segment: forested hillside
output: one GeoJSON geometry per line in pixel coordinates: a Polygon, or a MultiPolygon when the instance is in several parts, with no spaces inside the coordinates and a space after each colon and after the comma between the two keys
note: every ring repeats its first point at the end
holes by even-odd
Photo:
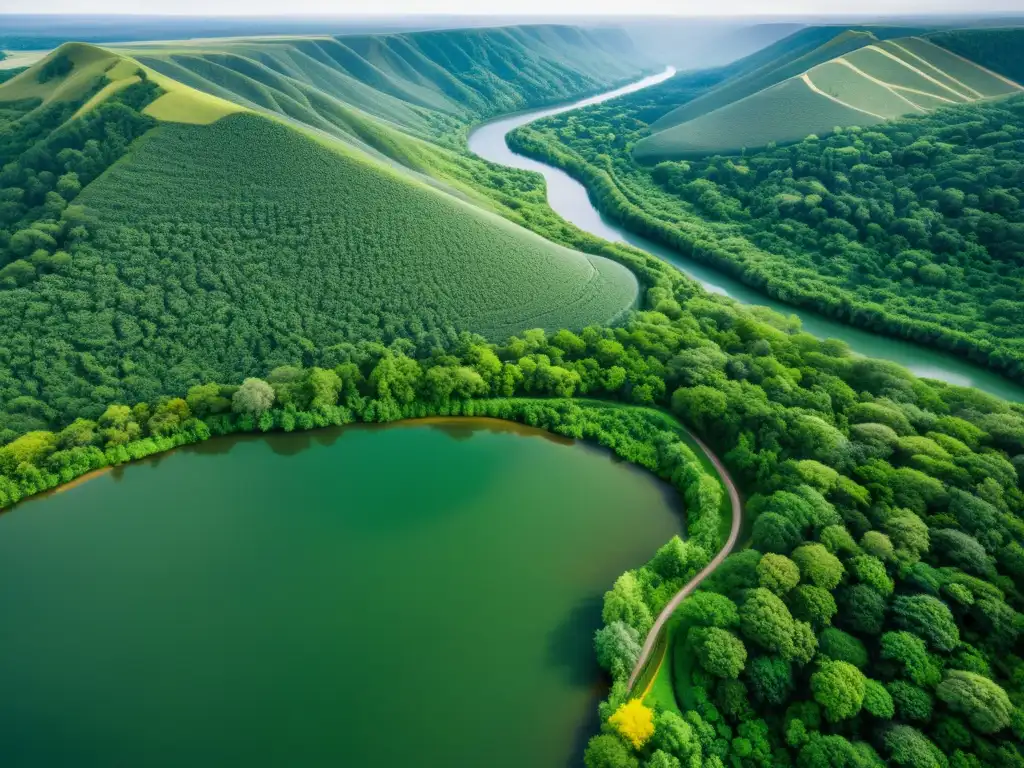
{"type": "Polygon", "coordinates": [[[863,327],[953,350],[1018,379],[1024,376],[1024,307],[1021,303],[1024,248],[1021,175],[1024,102],[1021,98],[944,107],[930,114],[871,127],[842,129],[831,135],[732,157],[712,157],[642,166],[630,158],[630,148],[668,108],[665,102],[691,99],[714,88],[724,75],[715,71],[678,76],[662,86],[569,115],[553,117],[518,131],[512,138],[518,148],[555,161],[589,183],[604,210],[636,230],[722,268],[775,297],[863,327]]]}
{"type": "MultiPolygon", "coordinates": [[[[686,504],[687,539],[671,539],[647,564],[622,574],[606,595],[595,651],[614,681],[585,755],[586,768],[1024,767],[1024,409],[972,389],[916,378],[899,366],[854,355],[841,343],[802,333],[797,320],[711,294],[653,255],[589,239],[549,214],[536,179],[468,158],[456,140],[478,107],[448,108],[449,86],[436,90],[400,65],[391,39],[358,54],[404,96],[381,100],[391,118],[347,103],[335,131],[305,123],[306,114],[340,116],[291,75],[275,82],[267,103],[200,90],[127,56],[88,46],[66,46],[0,88],[0,509],[87,473],[228,433],[301,429],[441,414],[507,417],[601,444],[672,482],[686,504]],[[655,614],[704,566],[724,542],[722,486],[701,467],[668,411],[713,447],[745,491],[749,538],[673,618],[663,656],[642,689],[626,691],[626,680],[655,614]],[[554,245],[358,150],[363,144],[429,174],[556,239],[613,257],[631,268],[554,245]],[[277,100],[285,92],[310,111],[299,118],[277,100]]],[[[664,112],[726,81],[730,70],[680,76],[663,88],[528,127],[513,141],[584,178],[606,212],[770,291],[857,323],[967,352],[1012,375],[1024,375],[1021,195],[1024,98],[940,109],[929,115],[737,156],[639,166],[630,148],[664,112]]],[[[468,86],[478,75],[450,61],[454,91],[527,102],[528,72],[548,72],[553,92],[560,76],[524,57],[504,85],[468,86]]],[[[205,55],[201,67],[241,84],[205,55]]],[[[567,77],[579,87],[593,73],[567,77]]]]}
{"type": "MultiPolygon", "coordinates": [[[[347,146],[308,128],[198,90],[114,51],[70,43],[0,87],[0,289],[2,441],[38,426],[98,413],[112,397],[132,401],[180,391],[199,380],[254,375],[346,340],[410,338],[430,344],[465,329],[501,338],[517,330],[614,322],[636,302],[637,280],[626,268],[562,248],[360,152],[358,141],[347,146]]],[[[452,105],[472,91],[472,104],[448,116],[453,131],[485,109],[504,109],[508,97],[520,104],[602,84],[596,63],[573,65],[571,52],[550,63],[542,57],[546,28],[524,35],[539,42],[519,60],[514,48],[495,44],[494,56],[509,60],[508,77],[531,71],[525,91],[494,74],[475,91],[467,85],[444,96],[452,105]]],[[[458,185],[515,219],[523,214],[502,206],[507,181],[455,152],[412,137],[354,107],[351,113],[397,147],[413,149],[446,172],[442,186],[458,185]],[[479,175],[487,177],[490,197],[476,190],[479,175]]],[[[435,52],[467,80],[480,76],[454,61],[455,53],[440,45],[435,52]]],[[[486,52],[493,41],[473,31],[469,51],[486,52]]],[[[619,79],[624,65],[614,61],[604,76],[619,79]]],[[[594,61],[609,53],[595,44],[589,51],[594,61]]]]}

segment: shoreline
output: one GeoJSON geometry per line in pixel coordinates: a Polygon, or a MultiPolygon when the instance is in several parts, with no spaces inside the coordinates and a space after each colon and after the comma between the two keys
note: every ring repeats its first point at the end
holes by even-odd
{"type": "MultiPolygon", "coordinates": [[[[522,437],[538,437],[563,446],[579,445],[596,448],[604,447],[586,440],[579,440],[510,419],[485,416],[429,416],[408,418],[387,422],[355,422],[348,424],[285,432],[280,431],[237,433],[213,436],[196,442],[187,442],[162,451],[120,464],[110,465],[89,471],[69,481],[24,498],[0,510],[0,517],[34,501],[41,501],[53,495],[69,491],[116,470],[154,460],[158,461],[181,451],[203,452],[204,447],[228,441],[271,441],[292,436],[312,438],[330,432],[332,439],[338,439],[346,430],[389,429],[414,426],[431,427],[445,432],[454,439],[459,439],[481,429],[493,433],[513,434],[522,437]]],[[[614,452],[610,451],[613,460],[620,460],[614,452]]],[[[636,468],[646,471],[642,466],[636,468]]]]}
{"type": "Polygon", "coordinates": [[[113,471],[114,466],[107,466],[86,473],[66,483],[57,486],[42,494],[39,494],[38,498],[44,498],[49,494],[58,494],[63,493],[113,471]]]}

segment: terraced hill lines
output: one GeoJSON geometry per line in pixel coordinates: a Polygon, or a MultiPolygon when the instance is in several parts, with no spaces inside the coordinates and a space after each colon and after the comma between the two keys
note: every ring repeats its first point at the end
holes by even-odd
{"type": "Polygon", "coordinates": [[[749,82],[771,80],[781,69],[772,62],[772,72],[746,74],[736,83],[727,82],[704,97],[689,103],[652,126],[656,132],[636,144],[633,156],[646,162],[719,153],[728,154],[776,143],[795,142],[813,134],[829,133],[837,126],[866,126],[912,114],[926,114],[936,109],[1009,96],[1024,91],[1019,83],[917,36],[883,40],[870,33],[861,32],[836,37],[814,51],[789,60],[783,69],[821,56],[821,51],[842,46],[848,50],[753,94],[729,102],[728,98],[743,92],[749,82]],[[673,115],[696,115],[678,124],[661,127],[673,115]],[[702,112],[703,105],[728,102],[708,112],[702,112]]]}
{"type": "Polygon", "coordinates": [[[904,28],[845,29],[841,27],[810,27],[730,67],[734,73],[719,86],[669,112],[654,123],[653,128],[658,131],[689,121],[805,73],[817,65],[827,62],[841,55],[886,38],[902,35],[912,31],[904,28]]]}
{"type": "Polygon", "coordinates": [[[940,83],[944,83],[947,87],[951,86],[954,93],[963,98],[985,98],[985,94],[961,82],[937,67],[931,62],[915,53],[906,46],[907,41],[900,42],[894,41],[887,41],[880,46],[887,52],[908,63],[933,77],[940,83]]]}
{"type": "Polygon", "coordinates": [[[977,63],[923,38],[911,37],[900,41],[908,51],[925,57],[934,67],[939,69],[965,86],[978,88],[974,93],[980,93],[986,98],[1008,95],[1024,90],[1020,84],[977,63]]]}
{"type": "Polygon", "coordinates": [[[962,29],[928,35],[926,42],[938,47],[948,54],[973,63],[991,74],[1005,78],[1011,82],[1024,83],[1024,58],[1019,54],[1024,48],[1024,27],[1010,27],[998,29],[962,29]]]}
{"type": "MultiPolygon", "coordinates": [[[[933,63],[944,51],[925,41],[915,38],[914,41],[887,41],[879,45],[871,44],[813,69],[808,74],[807,79],[818,83],[818,74],[839,64],[851,70],[859,77],[883,88],[903,102],[894,109],[883,110],[884,117],[893,118],[908,112],[907,105],[914,111],[927,112],[941,105],[964,104],[984,99],[1001,97],[1022,90],[1021,86],[1008,79],[962,59],[956,73],[969,78],[974,84],[969,84],[933,63]],[[911,44],[915,43],[929,47],[934,61],[928,61],[905,46],[903,42],[911,44]]],[[[849,106],[856,108],[863,107],[863,101],[854,100],[849,106]]]]}
{"type": "Polygon", "coordinates": [[[819,94],[881,120],[913,110],[921,111],[917,105],[882,81],[866,73],[845,59],[841,58],[815,68],[802,76],[802,80],[819,94]]]}

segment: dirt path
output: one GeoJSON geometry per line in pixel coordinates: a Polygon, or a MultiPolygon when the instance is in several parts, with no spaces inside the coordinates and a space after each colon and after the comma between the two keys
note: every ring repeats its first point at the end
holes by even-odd
{"type": "MultiPolygon", "coordinates": [[[[876,45],[869,45],[864,49],[875,51],[900,64],[906,68],[936,85],[957,96],[968,101],[973,101],[982,96],[980,94],[975,98],[962,94],[955,89],[900,58],[894,54],[876,45]]],[[[962,87],[966,90],[978,93],[948,73],[938,70],[951,81],[962,87]]]]}
{"type": "Polygon", "coordinates": [[[834,96],[822,90],[815,85],[807,72],[799,77],[812,91],[830,100],[850,109],[869,115],[883,121],[889,119],[883,116],[845,102],[834,96]]]}
{"type": "Polygon", "coordinates": [[[715,453],[701,440],[691,433],[690,435],[714,466],[728,492],[732,514],[730,534],[724,546],[714,558],[696,576],[674,595],[658,616],[646,638],[637,662],[629,678],[628,688],[631,692],[637,679],[647,662],[659,635],[664,629],[669,619],[684,599],[690,595],[721,564],[734,548],[737,542],[742,522],[742,504],[738,489],[727,469],[715,453]]]}

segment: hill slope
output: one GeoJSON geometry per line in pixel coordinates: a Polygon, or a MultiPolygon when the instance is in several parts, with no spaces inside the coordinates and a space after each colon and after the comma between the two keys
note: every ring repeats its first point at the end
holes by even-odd
{"type": "Polygon", "coordinates": [[[654,125],[655,133],[639,142],[634,151],[635,158],[646,161],[720,153],[728,154],[773,143],[789,143],[813,134],[829,133],[837,126],[868,126],[909,114],[925,114],[938,108],[1011,95],[1024,90],[1019,84],[918,36],[883,40],[869,32],[853,31],[837,36],[808,55],[789,58],[781,68],[772,63],[750,74],[734,79],[671,112],[654,125]],[[784,74],[785,79],[737,100],[733,97],[784,74]],[[834,56],[820,61],[825,50],[834,56]]]}
{"type": "Polygon", "coordinates": [[[884,38],[904,36],[919,31],[889,27],[855,28],[821,26],[806,28],[737,62],[728,68],[729,76],[722,84],[699,97],[669,112],[653,125],[653,130],[660,131],[694,119],[759,92],[843,54],[884,38]]]}
{"type": "MultiPolygon", "coordinates": [[[[284,120],[191,88],[119,52],[70,43],[0,88],[0,189],[0,361],[0,400],[9,406],[0,423],[0,437],[88,413],[113,400],[135,401],[184,390],[201,379],[237,380],[289,362],[342,361],[352,340],[408,338],[437,346],[460,330],[501,338],[532,327],[557,328],[612,322],[636,303],[638,282],[624,266],[557,246],[492,214],[431,187],[351,147],[284,120]]],[[[351,108],[366,124],[378,124],[372,116],[351,108]]]]}
{"type": "Polygon", "coordinates": [[[946,50],[975,62],[995,72],[1018,82],[1024,82],[1024,56],[1020,55],[1024,47],[1024,28],[1017,27],[1004,29],[972,29],[954,30],[930,35],[929,39],[946,50]]]}
{"type": "Polygon", "coordinates": [[[350,36],[178,42],[127,47],[123,50],[147,66],[198,89],[247,106],[286,115],[332,133],[352,134],[353,108],[422,137],[436,138],[457,121],[475,120],[588,91],[634,76],[648,61],[634,49],[628,37],[616,30],[588,30],[552,25],[350,36]]]}

